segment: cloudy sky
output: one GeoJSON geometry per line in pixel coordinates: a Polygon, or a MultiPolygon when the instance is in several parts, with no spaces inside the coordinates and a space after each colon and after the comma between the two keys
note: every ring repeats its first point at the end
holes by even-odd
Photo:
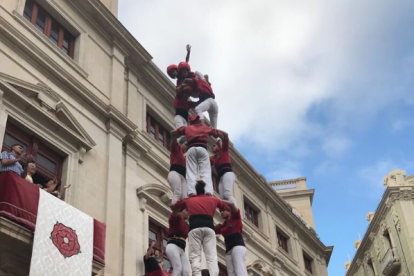
{"type": "Polygon", "coordinates": [[[238,149],[268,181],[307,176],[308,187],[316,189],[313,207],[317,231],[324,243],[336,246],[329,266],[329,275],[341,275],[345,274],[344,263],[355,251],[353,243],[367,228],[366,213],[375,209],[384,190],[382,179],[392,169],[401,168],[414,175],[414,161],[410,157],[414,149],[412,141],[414,130],[414,36],[412,31],[414,7],[413,1],[395,1],[351,0],[333,1],[229,0],[225,1],[147,0],[120,0],[119,19],[154,58],[154,62],[163,70],[170,64],[182,61],[185,56],[185,44],[193,45],[190,63],[193,69],[209,74],[220,109],[218,127],[227,131],[238,149]]]}

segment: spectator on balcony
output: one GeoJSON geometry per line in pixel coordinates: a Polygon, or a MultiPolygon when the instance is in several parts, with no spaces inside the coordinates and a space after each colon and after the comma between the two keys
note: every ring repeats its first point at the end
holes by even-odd
{"type": "Polygon", "coordinates": [[[147,251],[146,255],[144,255],[144,257],[145,275],[161,275],[162,269],[159,260],[160,251],[155,247],[156,243],[154,240],[151,244],[147,251]],[[159,274],[158,274],[154,272],[159,272],[159,274]]]}
{"type": "Polygon", "coordinates": [[[28,162],[25,168],[23,174],[22,172],[22,177],[27,181],[31,183],[33,183],[33,176],[36,172],[36,165],[35,163],[31,161],[32,162],[28,162]]]}
{"type": "Polygon", "coordinates": [[[45,184],[45,188],[42,189],[45,190],[45,191],[59,198],[60,199],[64,198],[65,193],[68,188],[70,188],[71,184],[67,184],[63,187],[63,191],[62,194],[59,192],[58,187],[58,182],[56,177],[52,178],[54,179],[49,179],[45,184]]]}
{"type": "Polygon", "coordinates": [[[24,161],[26,157],[26,153],[23,153],[23,146],[20,144],[13,144],[10,152],[4,151],[1,153],[0,160],[1,160],[0,165],[0,174],[5,172],[7,171],[11,171],[19,176],[21,176],[23,172],[23,168],[21,164],[20,165],[20,161],[24,161]]]}

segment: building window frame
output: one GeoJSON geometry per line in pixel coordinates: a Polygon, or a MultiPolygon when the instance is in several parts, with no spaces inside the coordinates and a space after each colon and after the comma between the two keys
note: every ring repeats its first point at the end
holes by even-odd
{"type": "Polygon", "coordinates": [[[151,239],[149,234],[148,237],[148,241],[149,245],[147,246],[150,246],[152,241],[156,241],[156,246],[161,249],[162,253],[162,258],[164,262],[164,271],[166,272],[170,269],[171,265],[170,261],[167,255],[166,254],[166,249],[168,238],[168,230],[162,226],[160,226],[156,224],[152,221],[150,219],[149,224],[149,231],[153,232],[156,236],[156,240],[151,239]],[[168,265],[165,264],[167,263],[168,265]]]}
{"type": "Polygon", "coordinates": [[[260,212],[257,207],[254,207],[249,201],[244,198],[244,215],[245,219],[246,219],[258,228],[260,228],[259,225],[259,216],[260,212]]]}
{"type": "Polygon", "coordinates": [[[312,259],[309,255],[304,252],[303,253],[303,259],[305,270],[308,273],[313,274],[313,269],[314,271],[313,266],[314,262],[313,257],[312,259]]]}
{"type": "Polygon", "coordinates": [[[147,112],[146,121],[146,131],[152,139],[156,140],[157,143],[168,150],[170,150],[171,135],[169,131],[157,120],[152,115],[147,112]]]}
{"type": "MultiPolygon", "coordinates": [[[[34,175],[34,183],[36,178],[48,180],[48,179],[52,179],[55,177],[60,181],[62,176],[63,166],[65,157],[61,156],[49,147],[43,143],[37,136],[28,134],[22,130],[17,126],[9,122],[7,122],[2,148],[2,151],[11,151],[10,146],[6,144],[6,136],[11,138],[24,145],[24,151],[29,155],[33,155],[33,160],[26,160],[29,161],[34,161],[36,164],[37,171],[34,175]],[[54,171],[50,171],[48,168],[37,162],[40,156],[46,159],[46,161],[51,162],[55,165],[54,171]]],[[[46,183],[35,183],[44,185],[46,183]]]]}
{"type": "Polygon", "coordinates": [[[56,46],[64,53],[73,59],[75,50],[75,36],[70,32],[57,20],[41,6],[34,0],[26,0],[23,10],[23,17],[31,23],[37,30],[41,32],[56,46]]]}
{"type": "Polygon", "coordinates": [[[284,251],[288,254],[290,254],[289,245],[290,239],[288,235],[287,235],[283,232],[277,229],[276,230],[276,231],[278,247],[284,251]]]}

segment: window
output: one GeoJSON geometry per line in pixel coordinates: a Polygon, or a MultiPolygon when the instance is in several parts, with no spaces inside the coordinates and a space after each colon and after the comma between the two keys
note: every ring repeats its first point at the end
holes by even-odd
{"type": "Polygon", "coordinates": [[[59,181],[61,179],[64,157],[63,157],[52,150],[44,144],[35,136],[26,133],[14,125],[8,122],[7,125],[2,147],[2,151],[10,151],[13,144],[20,143],[23,145],[23,151],[33,156],[37,169],[36,174],[33,175],[33,182],[37,184],[45,184],[46,181],[56,176],[59,181]]]}
{"type": "Polygon", "coordinates": [[[219,263],[219,276],[228,276],[227,269],[225,266],[219,263]]]}
{"type": "Polygon", "coordinates": [[[147,114],[147,133],[161,145],[169,150],[170,148],[170,143],[171,139],[170,132],[168,131],[157,122],[151,115],[147,114]]]}
{"type": "Polygon", "coordinates": [[[27,0],[25,6],[23,16],[29,21],[53,43],[58,47],[66,54],[72,58],[73,58],[74,54],[74,45],[75,39],[73,35],[67,30],[62,26],[40,6],[36,2],[32,0],[27,0]]]}
{"type": "Polygon", "coordinates": [[[157,225],[150,221],[149,224],[149,236],[148,234],[149,242],[149,246],[153,240],[154,241],[156,242],[156,246],[161,249],[164,266],[164,271],[168,271],[171,267],[170,261],[169,260],[166,254],[166,248],[168,240],[168,233],[166,229],[157,225]]]}
{"type": "Polygon", "coordinates": [[[253,208],[245,201],[244,204],[245,218],[246,218],[251,222],[257,227],[259,227],[258,220],[258,212],[253,208]]]}
{"type": "Polygon", "coordinates": [[[305,270],[311,273],[312,273],[312,261],[309,257],[304,254],[303,257],[304,260],[305,270]]]}
{"type": "Polygon", "coordinates": [[[277,234],[278,246],[286,252],[288,253],[289,252],[288,249],[288,238],[286,238],[286,236],[282,234],[278,231],[277,230],[277,234]]]}
{"type": "Polygon", "coordinates": [[[374,266],[372,261],[370,258],[367,262],[367,276],[374,276],[376,275],[375,272],[374,266]]]}

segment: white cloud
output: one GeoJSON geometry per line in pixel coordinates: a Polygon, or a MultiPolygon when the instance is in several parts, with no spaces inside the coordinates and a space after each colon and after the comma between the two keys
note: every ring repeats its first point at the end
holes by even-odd
{"type": "Polygon", "coordinates": [[[403,130],[407,128],[408,127],[414,126],[414,120],[408,119],[398,119],[393,122],[391,127],[393,132],[398,132],[403,130]]]}
{"type": "Polygon", "coordinates": [[[293,179],[298,178],[303,176],[301,173],[299,163],[290,160],[286,160],[277,165],[278,168],[271,172],[266,175],[266,179],[269,181],[277,181],[282,180],[293,179]]]}
{"type": "Polygon", "coordinates": [[[414,167],[414,163],[409,161],[403,160],[396,161],[391,158],[384,159],[379,160],[375,163],[367,166],[360,169],[358,173],[359,178],[362,180],[363,184],[369,185],[373,190],[375,192],[384,191],[385,187],[383,185],[383,180],[386,175],[392,170],[397,169],[402,169],[409,173],[410,170],[414,167]]]}
{"type": "MultiPolygon", "coordinates": [[[[392,22],[411,16],[413,8],[409,1],[387,2],[353,0],[328,2],[320,0],[310,2],[296,1],[264,0],[260,2],[241,0],[217,1],[161,0],[153,1],[135,0],[120,0],[120,19],[132,33],[154,57],[154,61],[163,71],[169,64],[183,61],[185,54],[186,43],[194,45],[190,63],[193,69],[209,73],[220,109],[218,127],[227,130],[233,140],[253,142],[263,151],[291,150],[316,138],[328,154],[342,154],[352,145],[352,141],[344,134],[338,137],[324,138],[327,133],[346,133],[354,129],[362,129],[382,110],[392,103],[400,101],[406,96],[406,89],[395,89],[395,74],[401,68],[393,68],[393,58],[401,58],[392,50],[398,41],[390,39],[400,28],[392,22]],[[325,120],[313,119],[309,116],[322,103],[325,109],[320,110],[325,120]]],[[[409,55],[406,63],[407,73],[414,67],[409,55]]]]}

